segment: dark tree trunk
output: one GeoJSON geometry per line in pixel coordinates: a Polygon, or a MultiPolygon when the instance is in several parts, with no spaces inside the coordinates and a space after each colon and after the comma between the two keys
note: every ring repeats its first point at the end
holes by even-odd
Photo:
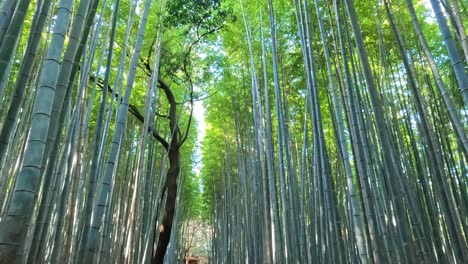
{"type": "MultiPolygon", "coordinates": [[[[159,229],[158,239],[154,241],[156,247],[153,251],[152,260],[151,264],[162,264],[164,261],[171,235],[175,210],[177,194],[177,182],[180,170],[180,148],[184,143],[187,138],[192,117],[192,112],[190,112],[189,120],[184,134],[182,134],[178,123],[177,110],[177,103],[173,93],[168,84],[161,80],[158,80],[159,86],[163,91],[169,103],[169,123],[171,134],[170,140],[169,142],[159,135],[156,135],[156,139],[164,146],[167,151],[169,162],[169,167],[166,180],[165,187],[167,195],[163,218],[162,222],[158,226],[154,233],[155,237],[159,229]]],[[[148,64],[146,67],[150,69],[148,64]]]]}
{"type": "Polygon", "coordinates": [[[170,147],[168,155],[170,164],[167,175],[166,184],[167,192],[167,196],[163,218],[162,223],[158,226],[159,230],[159,238],[157,242],[157,247],[153,256],[152,260],[152,264],[161,264],[164,262],[164,258],[170,239],[173,222],[175,211],[176,200],[177,194],[177,182],[178,176],[180,169],[180,154],[179,147],[176,145],[170,147]]]}

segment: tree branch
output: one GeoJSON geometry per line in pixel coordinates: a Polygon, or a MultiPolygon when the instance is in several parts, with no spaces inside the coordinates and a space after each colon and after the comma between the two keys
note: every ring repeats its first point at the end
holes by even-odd
{"type": "MultiPolygon", "coordinates": [[[[179,147],[182,146],[188,137],[189,132],[193,115],[193,99],[191,101],[191,103],[189,119],[186,129],[185,134],[182,138],[179,143],[179,147]]],[[[193,97],[192,96],[190,97],[193,98],[193,97]]]]}
{"type": "MultiPolygon", "coordinates": [[[[169,143],[150,126],[148,126],[148,131],[152,134],[154,138],[160,142],[167,151],[169,148],[169,143]]],[[[143,124],[144,124],[144,117],[135,105],[131,104],[129,104],[129,112],[143,124]]],[[[102,89],[104,89],[103,79],[98,78],[96,84],[102,89]]],[[[113,89],[108,84],[107,90],[109,93],[113,93],[113,89]]],[[[92,75],[90,75],[90,81],[94,82],[96,81],[96,77],[92,75]]],[[[115,93],[115,97],[118,101],[119,96],[118,93],[115,93]]]]}

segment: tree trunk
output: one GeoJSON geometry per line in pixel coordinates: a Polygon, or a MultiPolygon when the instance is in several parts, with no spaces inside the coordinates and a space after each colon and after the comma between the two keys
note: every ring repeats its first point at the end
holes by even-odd
{"type": "Polygon", "coordinates": [[[153,264],[163,264],[169,242],[170,240],[174,217],[177,194],[177,181],[180,170],[180,153],[178,145],[174,145],[169,148],[168,154],[169,164],[170,164],[167,173],[166,183],[165,186],[167,190],[167,195],[163,218],[161,224],[157,227],[159,230],[159,237],[157,241],[157,246],[151,262],[153,264]]]}

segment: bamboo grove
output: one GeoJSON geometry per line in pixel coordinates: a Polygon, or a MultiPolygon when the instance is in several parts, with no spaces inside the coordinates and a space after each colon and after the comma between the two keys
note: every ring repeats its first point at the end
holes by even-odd
{"type": "Polygon", "coordinates": [[[214,263],[468,263],[468,138],[468,42],[465,29],[468,25],[468,3],[463,0],[263,0],[259,1],[239,0],[0,0],[0,263],[188,263],[189,254],[202,254],[214,263]],[[205,111],[204,119],[195,109],[202,101],[205,111]],[[206,131],[197,136],[201,122],[206,124],[206,131]]]}
{"type": "Polygon", "coordinates": [[[467,50],[466,45],[467,3],[461,0],[439,1],[390,0],[370,1],[335,0],[244,1],[235,3],[236,23],[223,32],[217,84],[218,96],[207,99],[207,130],[204,144],[202,176],[206,186],[211,188],[205,199],[211,202],[213,236],[211,257],[214,263],[465,263],[467,259],[467,127],[467,50]]]}
{"type": "Polygon", "coordinates": [[[195,145],[194,123],[192,119],[193,103],[203,97],[202,75],[192,66],[198,64],[195,54],[201,45],[223,25],[226,16],[215,2],[207,1],[191,5],[182,1],[175,1],[73,0],[1,0],[0,67],[1,130],[0,135],[0,263],[164,263],[172,263],[184,257],[188,220],[201,216],[197,211],[198,184],[192,171],[191,154],[195,145]],[[191,14],[182,16],[179,10],[192,10],[191,14]]]}

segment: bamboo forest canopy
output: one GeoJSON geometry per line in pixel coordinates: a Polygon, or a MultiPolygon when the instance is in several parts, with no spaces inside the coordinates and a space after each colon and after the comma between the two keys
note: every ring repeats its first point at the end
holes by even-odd
{"type": "Polygon", "coordinates": [[[428,263],[468,263],[468,19],[468,3],[464,0],[258,0],[0,0],[0,263],[428,263]]]}

